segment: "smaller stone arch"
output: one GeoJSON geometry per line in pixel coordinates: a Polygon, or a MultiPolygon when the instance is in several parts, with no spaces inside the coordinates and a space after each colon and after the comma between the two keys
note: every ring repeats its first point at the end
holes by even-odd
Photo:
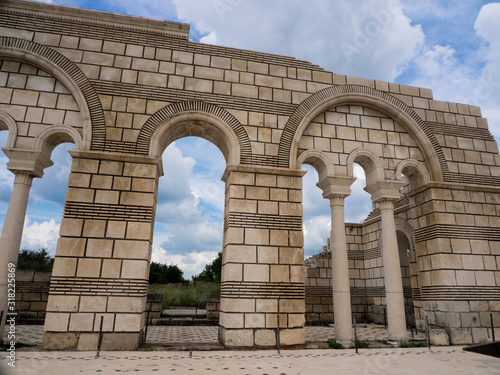
{"type": "Polygon", "coordinates": [[[68,125],[53,125],[42,130],[35,136],[34,147],[35,150],[40,150],[43,154],[49,158],[54,148],[63,143],[74,143],[76,151],[80,149],[83,141],[82,137],[77,130],[68,125]]]}
{"type": "Polygon", "coordinates": [[[7,130],[9,133],[5,147],[10,148],[16,147],[15,146],[16,142],[18,133],[18,128],[15,120],[8,114],[1,111],[0,112],[0,130],[7,130]]]}
{"type": "Polygon", "coordinates": [[[349,177],[354,177],[353,164],[356,163],[360,165],[364,169],[366,176],[366,185],[369,186],[379,181],[384,181],[384,169],[383,164],[380,158],[375,154],[371,151],[366,149],[359,148],[352,151],[349,155],[347,159],[347,172],[349,177]]]}
{"type": "Polygon", "coordinates": [[[421,163],[413,159],[407,159],[399,162],[396,168],[396,178],[401,179],[401,175],[405,175],[408,179],[410,186],[409,185],[410,190],[417,188],[424,185],[430,181],[430,176],[429,172],[425,166],[421,163]]]}
{"type": "Polygon", "coordinates": [[[235,117],[223,109],[209,103],[198,101],[175,103],[159,110],[145,123],[138,137],[136,153],[152,156],[159,157],[167,146],[177,139],[188,136],[198,136],[208,140],[217,145],[222,152],[228,164],[251,164],[252,156],[250,141],[244,128],[235,117]]]}
{"type": "Polygon", "coordinates": [[[328,176],[335,176],[334,163],[330,160],[326,154],[320,151],[316,150],[307,150],[299,155],[297,162],[297,167],[300,168],[304,164],[310,164],[315,168],[318,173],[319,182],[328,176]]]}
{"type": "Polygon", "coordinates": [[[41,68],[50,73],[62,83],[70,92],[74,97],[79,106],[81,117],[82,115],[83,132],[82,149],[89,150],[104,151],[106,134],[105,127],[105,118],[100,99],[89,80],[79,67],[62,54],[53,49],[31,41],[12,37],[2,37],[0,39],[0,57],[11,59],[28,63],[41,68]]]}

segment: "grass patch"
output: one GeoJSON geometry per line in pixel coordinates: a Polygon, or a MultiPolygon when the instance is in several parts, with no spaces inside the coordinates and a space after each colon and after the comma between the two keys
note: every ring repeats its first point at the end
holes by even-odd
{"type": "Polygon", "coordinates": [[[411,339],[407,341],[402,341],[399,343],[399,347],[404,348],[422,347],[426,347],[427,346],[427,342],[412,340],[411,339]]]}
{"type": "Polygon", "coordinates": [[[382,339],[376,339],[375,341],[381,344],[388,345],[389,345],[388,341],[384,339],[380,340],[382,339]]]}
{"type": "Polygon", "coordinates": [[[220,284],[207,284],[192,286],[176,284],[151,284],[148,288],[148,293],[158,293],[163,295],[163,299],[162,308],[165,309],[173,307],[192,307],[205,308],[208,294],[220,294],[220,284]]]}
{"type": "Polygon", "coordinates": [[[332,339],[328,339],[327,342],[330,348],[335,349],[344,349],[344,346],[340,343],[336,342],[336,340],[332,339]]]}

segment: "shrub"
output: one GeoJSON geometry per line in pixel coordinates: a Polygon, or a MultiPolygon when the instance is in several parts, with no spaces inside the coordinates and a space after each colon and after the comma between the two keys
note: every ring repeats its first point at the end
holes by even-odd
{"type": "Polygon", "coordinates": [[[330,348],[335,349],[344,349],[344,346],[340,343],[336,342],[336,340],[332,339],[328,339],[327,342],[330,348]]]}

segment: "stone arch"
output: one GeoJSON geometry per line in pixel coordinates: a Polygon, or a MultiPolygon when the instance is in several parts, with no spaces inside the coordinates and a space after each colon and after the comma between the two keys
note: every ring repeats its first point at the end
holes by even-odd
{"type": "Polygon", "coordinates": [[[316,150],[307,150],[299,155],[297,162],[297,167],[301,168],[302,164],[306,163],[312,165],[316,169],[320,181],[329,176],[335,176],[334,166],[333,162],[330,160],[326,154],[320,151],[316,150]]]}
{"type": "Polygon", "coordinates": [[[283,131],[279,146],[278,161],[279,166],[284,167],[295,168],[298,145],[303,132],[307,126],[315,117],[329,108],[348,103],[357,103],[384,112],[400,122],[414,138],[423,154],[426,161],[429,165],[433,180],[442,181],[444,176],[449,170],[442,150],[434,135],[422,118],[408,106],[393,96],[381,91],[365,86],[349,84],[328,87],[310,96],[301,103],[289,119],[283,131]]]}
{"type": "Polygon", "coordinates": [[[369,150],[359,148],[352,151],[349,155],[347,159],[347,169],[348,177],[354,177],[353,167],[353,163],[357,163],[364,169],[366,177],[366,186],[369,186],[373,184],[378,181],[384,181],[384,169],[383,164],[381,160],[376,154],[369,150]]]}
{"type": "Polygon", "coordinates": [[[200,101],[192,101],[171,104],[159,110],[145,123],[138,137],[136,153],[159,157],[168,145],[177,139],[187,136],[198,136],[206,139],[217,145],[222,152],[228,164],[251,164],[252,156],[250,141],[245,130],[238,120],[228,112],[212,104],[200,101]],[[181,123],[187,126],[175,126],[181,123]]]}
{"type": "Polygon", "coordinates": [[[1,111],[0,112],[0,130],[8,130],[9,134],[7,140],[6,146],[4,147],[11,148],[15,147],[16,142],[18,133],[18,130],[17,125],[14,119],[8,114],[1,111]]]}
{"type": "Polygon", "coordinates": [[[413,159],[407,159],[399,162],[396,168],[396,178],[400,179],[400,177],[403,173],[408,179],[410,184],[410,191],[429,182],[430,180],[430,176],[428,171],[426,167],[421,163],[413,159]]]}
{"type": "Polygon", "coordinates": [[[82,149],[87,150],[104,151],[105,145],[105,119],[100,99],[86,76],[77,65],[55,50],[31,41],[10,37],[0,37],[0,56],[9,58],[19,61],[26,62],[39,67],[54,75],[59,80],[62,82],[75,98],[80,107],[80,112],[82,116],[83,130],[82,149]]]}
{"type": "Polygon", "coordinates": [[[76,151],[80,149],[82,142],[82,138],[79,132],[75,129],[68,125],[56,125],[45,128],[35,136],[34,147],[35,150],[40,150],[45,156],[49,158],[54,148],[63,143],[74,143],[76,151]]]}

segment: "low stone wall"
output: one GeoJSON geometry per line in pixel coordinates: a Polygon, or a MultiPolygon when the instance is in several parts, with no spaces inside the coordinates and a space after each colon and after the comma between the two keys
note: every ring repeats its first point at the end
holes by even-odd
{"type": "Polygon", "coordinates": [[[47,272],[28,270],[16,270],[16,296],[15,300],[16,304],[16,309],[19,313],[18,324],[42,324],[44,323],[51,277],[51,272],[47,272]]]}
{"type": "Polygon", "coordinates": [[[206,304],[207,316],[208,319],[219,319],[220,311],[220,294],[210,294],[208,295],[207,296],[207,300],[206,304]]]}
{"type": "Polygon", "coordinates": [[[155,294],[147,294],[146,310],[144,311],[148,312],[149,310],[149,319],[158,318],[160,318],[162,312],[163,294],[157,293],[153,293],[155,294]]]}

